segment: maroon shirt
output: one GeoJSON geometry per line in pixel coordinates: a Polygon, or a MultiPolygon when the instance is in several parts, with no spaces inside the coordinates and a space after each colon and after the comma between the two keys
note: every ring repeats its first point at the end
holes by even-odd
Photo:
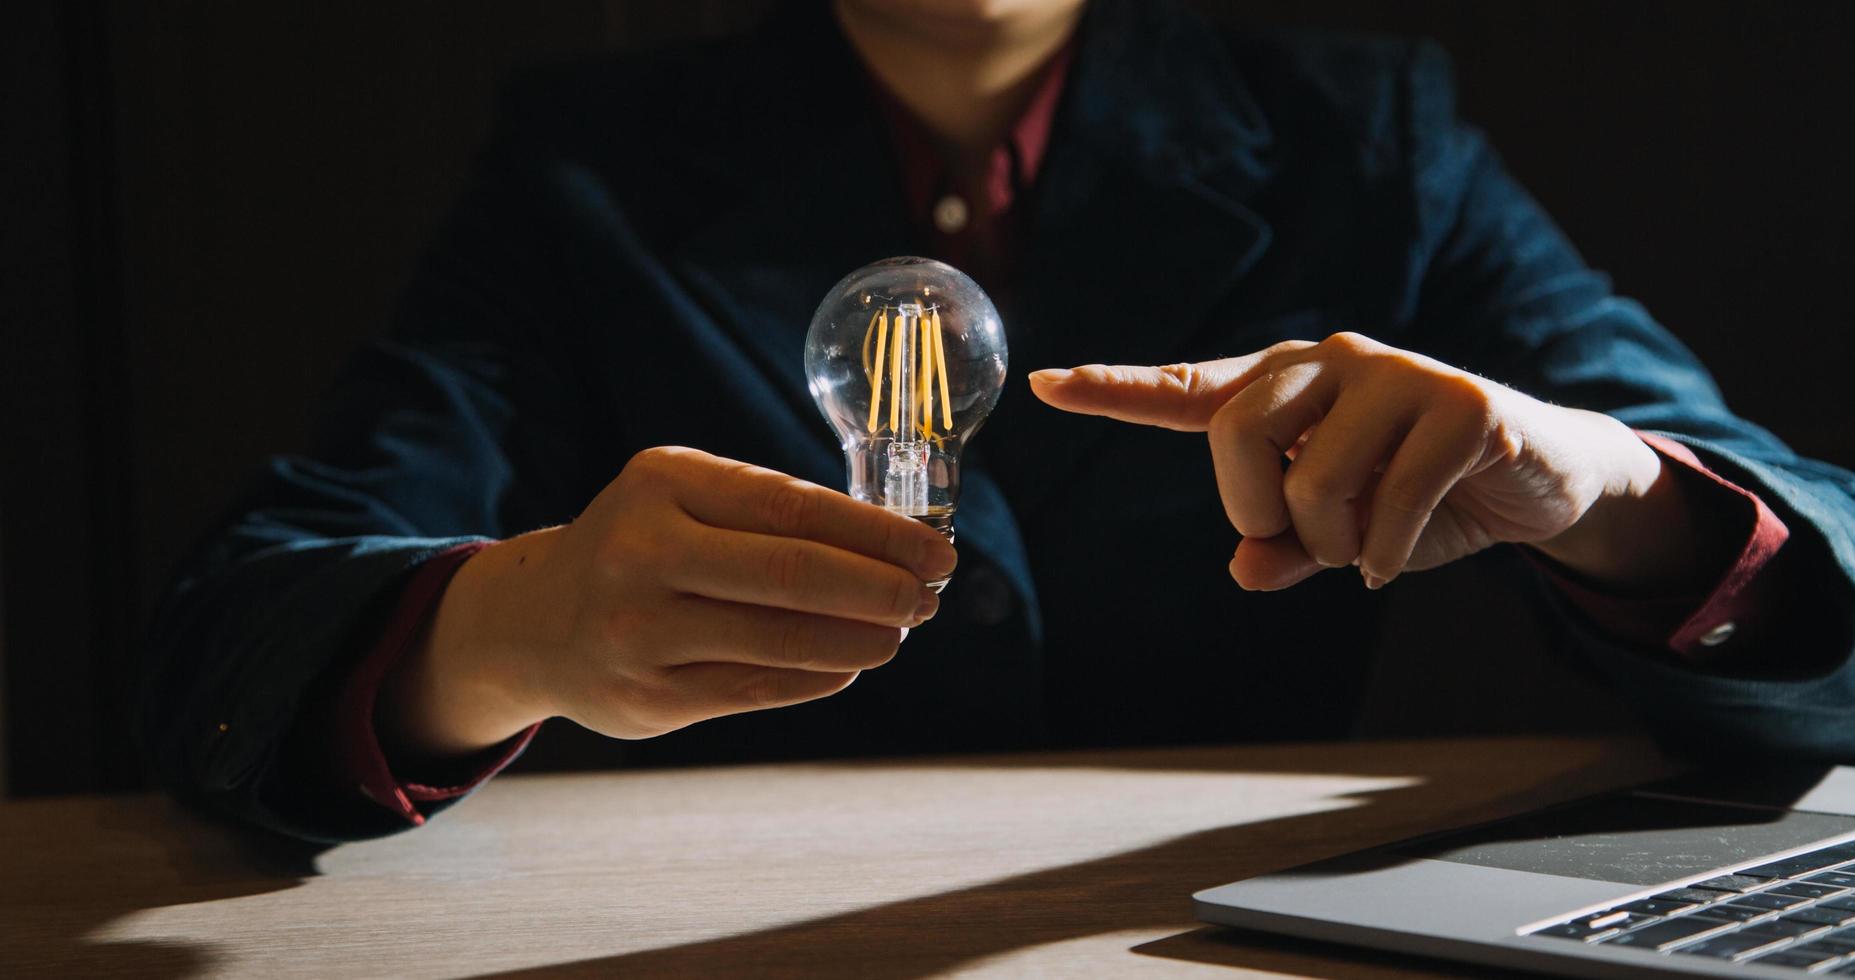
{"type": "MultiPolygon", "coordinates": [[[[1008,280],[1023,234],[1026,216],[1018,206],[1040,169],[1073,52],[1068,46],[1053,57],[1024,112],[978,173],[954,175],[929,130],[891,93],[875,82],[890,128],[903,180],[904,204],[934,255],[970,272],[982,282],[1008,280]]],[[[1695,489],[1721,495],[1722,510],[1741,514],[1744,545],[1706,593],[1622,597],[1587,584],[1548,562],[1538,561],[1557,589],[1597,627],[1616,638],[1646,646],[1660,646],[1697,665],[1718,659],[1735,633],[1756,627],[1771,583],[1770,561],[1790,532],[1762,500],[1707,469],[1688,448],[1658,435],[1637,433],[1666,462],[1692,471],[1695,489]]],[[[427,785],[398,776],[379,745],[374,718],[381,681],[402,656],[423,638],[445,588],[461,564],[490,542],[457,546],[428,561],[409,583],[377,645],[345,682],[337,703],[338,772],[359,792],[417,825],[425,820],[419,804],[452,799],[472,791],[509,764],[533,738],[537,725],[453,768],[445,785],[427,785]]]]}

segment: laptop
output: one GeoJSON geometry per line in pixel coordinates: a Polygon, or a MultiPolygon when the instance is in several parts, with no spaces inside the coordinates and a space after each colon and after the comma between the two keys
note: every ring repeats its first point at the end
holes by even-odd
{"type": "Polygon", "coordinates": [[[1855,975],[1855,767],[1702,774],[1582,799],[1487,824],[1437,834],[1205,890],[1194,895],[1196,914],[1204,922],[1502,967],[1588,977],[1720,976],[1785,977],[1855,975]]]}

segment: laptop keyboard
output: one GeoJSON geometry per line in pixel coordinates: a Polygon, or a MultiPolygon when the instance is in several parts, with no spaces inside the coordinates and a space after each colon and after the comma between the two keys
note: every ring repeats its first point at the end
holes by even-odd
{"type": "Polygon", "coordinates": [[[1696,956],[1832,975],[1855,975],[1855,842],[1849,842],[1745,869],[1535,929],[1531,935],[1616,947],[1626,947],[1671,956],[1696,956]]]}

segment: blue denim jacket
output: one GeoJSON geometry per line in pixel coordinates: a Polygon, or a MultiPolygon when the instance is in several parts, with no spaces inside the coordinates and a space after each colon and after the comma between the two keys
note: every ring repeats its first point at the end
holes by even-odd
{"type": "MultiPolygon", "coordinates": [[[[1855,756],[1855,673],[1850,667],[1855,476],[1794,454],[1772,435],[1731,413],[1691,353],[1582,261],[1476,132],[1456,120],[1446,61],[1425,43],[1226,33],[1167,3],[1099,0],[1089,9],[1031,207],[1025,261],[998,293],[1018,371],[969,455],[958,527],[963,559],[939,617],[843,695],[800,707],[721,719],[608,751],[619,764],[1041,746],[1314,738],[1344,734],[1357,708],[1380,599],[1351,576],[1323,575],[1283,594],[1242,593],[1223,571],[1236,538],[1223,516],[1203,439],[1061,414],[1030,397],[1022,370],[1090,362],[1161,363],[1226,356],[1348,328],[1467,368],[1543,399],[1599,410],[1686,443],[1714,470],[1761,495],[1790,527],[1786,608],[1764,632],[1739,638],[1799,667],[1740,677],[1704,672],[1590,630],[1520,563],[1473,557],[1549,608],[1559,644],[1614,681],[1652,725],[1684,741],[1831,759],[1855,756]]],[[[814,305],[844,272],[880,257],[919,252],[880,115],[853,54],[822,10],[787,15],[757,35],[531,74],[508,87],[498,132],[408,290],[396,328],[357,357],[333,395],[313,451],[277,459],[175,583],[147,650],[142,726],[156,770],[183,796],[289,834],[330,840],[399,830],[397,816],[311,778],[288,736],[368,648],[411,571],[440,548],[569,520],[642,447],[682,443],[839,487],[844,462],[801,377],[802,340],[814,305]]]]}

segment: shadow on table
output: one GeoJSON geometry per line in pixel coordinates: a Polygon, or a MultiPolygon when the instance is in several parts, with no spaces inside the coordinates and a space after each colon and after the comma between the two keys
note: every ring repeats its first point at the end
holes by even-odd
{"type": "MultiPolygon", "coordinates": [[[[713,940],[499,974],[506,977],[727,975],[920,977],[938,974],[1033,948],[1131,930],[1185,929],[1179,934],[1133,947],[1145,955],[1253,968],[1390,977],[1437,973],[1439,965],[1329,945],[1262,937],[1256,933],[1191,928],[1190,893],[1373,843],[1384,843],[1448,826],[1459,826],[1659,775],[1668,770],[1650,753],[1587,757],[1529,783],[1502,787],[1499,774],[1478,781],[1482,794],[1464,788],[1477,763],[1446,761],[1434,745],[1416,754],[1435,764],[1398,765],[1393,752],[1375,752],[1346,767],[1346,775],[1416,776],[1419,783],[1344,796],[1353,806],[1207,830],[1145,848],[951,891],[713,940]],[[1453,809],[1438,804],[1438,796],[1468,801],[1453,809]]],[[[934,760],[934,764],[1087,766],[1155,770],[1205,768],[1203,750],[1176,756],[1168,752],[1110,753],[1094,757],[934,760]]],[[[1333,746],[1256,747],[1232,753],[1233,772],[1318,773],[1333,767],[1333,746]]],[[[1483,751],[1478,762],[1485,771],[1490,756],[1483,751]]]]}
{"type": "Polygon", "coordinates": [[[210,822],[164,800],[127,797],[102,801],[90,798],[17,802],[0,811],[0,845],[7,851],[5,893],[0,895],[0,972],[10,976],[97,976],[182,977],[210,971],[216,952],[208,945],[153,941],[113,941],[93,934],[141,910],[261,894],[291,888],[315,873],[312,860],[319,849],[210,822]]]}

